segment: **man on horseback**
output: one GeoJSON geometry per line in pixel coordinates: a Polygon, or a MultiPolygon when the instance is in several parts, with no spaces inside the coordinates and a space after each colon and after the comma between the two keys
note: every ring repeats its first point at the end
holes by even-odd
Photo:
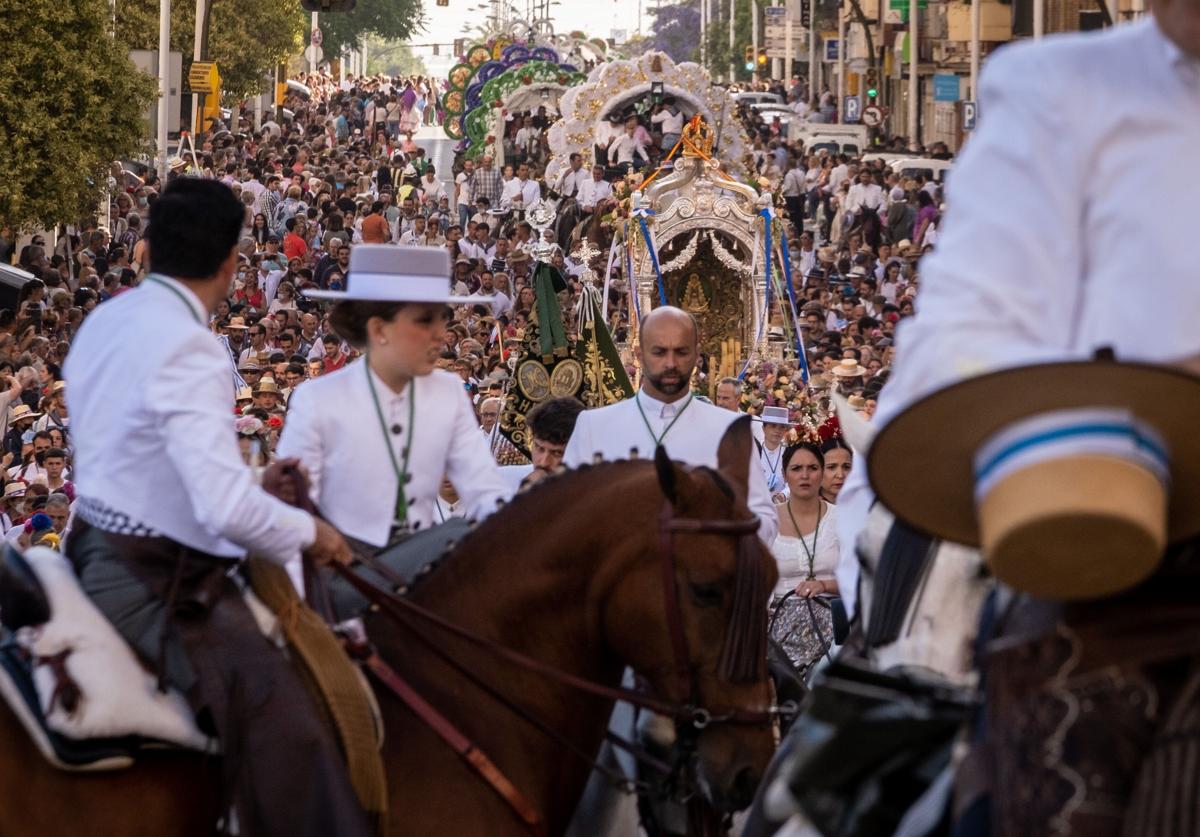
{"type": "MultiPolygon", "coordinates": [[[[981,786],[990,792],[990,833],[1001,834],[1195,834],[1200,740],[1200,574],[1194,526],[1195,457],[1192,427],[1173,437],[1173,416],[1187,414],[1199,380],[1164,367],[1200,371],[1188,197],[1171,190],[1146,190],[1145,183],[1165,183],[1188,166],[1200,138],[1200,7],[1185,0],[1154,0],[1153,16],[1106,32],[1062,37],[1008,48],[990,59],[981,80],[980,110],[987,115],[954,169],[951,221],[923,271],[919,314],[896,330],[900,352],[874,423],[880,428],[867,463],[882,501],[922,531],[981,544],[993,570],[1006,587],[985,647],[986,737],[961,773],[958,804],[965,809],[981,786]],[[1128,538],[1110,555],[1113,530],[1142,532],[1126,520],[1144,497],[1158,498],[1153,515],[1163,531],[1144,541],[1128,538]],[[1062,497],[1010,491],[1041,467],[1046,477],[1077,476],[1066,493],[1077,510],[1054,509],[1062,497]],[[928,493],[947,482],[930,462],[953,460],[962,483],[951,498],[962,511],[946,512],[928,493]],[[984,413],[1011,412],[1013,420],[987,442],[958,456],[962,443],[994,419],[984,413]],[[1115,501],[1135,478],[1148,487],[1097,513],[1085,491],[1115,501]],[[1005,512],[1011,538],[988,543],[986,524],[1005,512]],[[1087,479],[1088,469],[1117,469],[1128,475],[1104,480],[1087,479]],[[921,428],[935,423],[939,441],[925,446],[921,428]],[[1016,527],[1030,513],[1042,516],[1042,527],[1016,527]],[[1129,276],[1138,276],[1137,294],[1127,293],[1129,276]],[[1076,80],[1087,80],[1086,106],[1076,80]],[[1038,508],[1020,505],[1036,495],[1038,508]]],[[[857,464],[839,499],[842,591],[852,597],[857,583],[856,542],[874,496],[857,464]]],[[[962,825],[961,833],[986,833],[984,822],[962,825]]]]}
{"type": "Polygon", "coordinates": [[[79,333],[65,367],[76,450],[76,482],[79,498],[68,553],[85,590],[161,681],[186,695],[202,727],[222,740],[225,783],[241,833],[253,835],[362,835],[370,833],[343,766],[337,743],[323,723],[298,674],[262,634],[240,594],[236,568],[247,552],[282,562],[301,550],[318,562],[350,562],[350,548],[331,526],[273,498],[256,485],[240,457],[230,413],[232,395],[228,357],[207,326],[216,304],[227,297],[237,263],[237,245],[244,209],[228,188],[217,181],[182,178],[170,184],[151,209],[148,236],[152,273],[140,288],[98,308],[79,333]]]}

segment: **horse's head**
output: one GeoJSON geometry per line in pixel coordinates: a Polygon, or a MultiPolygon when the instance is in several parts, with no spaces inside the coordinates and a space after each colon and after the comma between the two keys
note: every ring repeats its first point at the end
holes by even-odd
{"type": "Polygon", "coordinates": [[[768,710],[772,696],[766,664],[767,603],[778,574],[773,560],[754,532],[757,521],[745,506],[752,443],[748,418],[733,423],[720,444],[718,469],[690,468],[671,461],[660,447],[654,466],[662,498],[656,539],[639,548],[642,553],[618,582],[605,613],[606,632],[614,650],[649,682],[658,698],[699,709],[698,721],[683,719],[676,724],[677,744],[694,751],[695,776],[709,800],[720,809],[735,810],[748,804],[775,748],[771,727],[761,717],[749,721],[749,714],[768,710]],[[713,722],[704,724],[705,714],[711,714],[713,722]]]}

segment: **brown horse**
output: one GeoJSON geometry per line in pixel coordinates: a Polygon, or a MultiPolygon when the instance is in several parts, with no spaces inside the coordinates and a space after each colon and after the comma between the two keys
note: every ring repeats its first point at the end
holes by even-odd
{"type": "MultiPolygon", "coordinates": [[[[544,481],[482,524],[412,590],[413,600],[470,630],[570,674],[615,687],[626,664],[642,675],[661,699],[682,704],[665,603],[658,523],[668,495],[674,516],[711,522],[749,518],[744,502],[750,441],[747,423],[739,422],[722,441],[720,471],[686,468],[665,460],[610,463],[585,468],[544,481]]],[[[208,835],[218,815],[215,760],[182,753],[153,755],[122,772],[87,776],[57,772],[37,754],[12,714],[0,709],[0,835],[208,835]]],[[[486,752],[539,812],[551,835],[564,831],[588,777],[590,766],[491,698],[382,613],[368,613],[365,622],[383,657],[486,752]]],[[[387,732],[383,755],[388,772],[391,835],[514,835],[530,833],[506,804],[390,692],[377,688],[387,732]]],[[[739,572],[738,539],[721,534],[679,531],[674,534],[674,578],[691,679],[702,706],[765,710],[772,700],[765,671],[743,684],[722,678],[722,649],[734,610],[739,572]]],[[[482,679],[586,753],[598,752],[613,702],[577,692],[430,625],[423,634],[482,679]]],[[[694,772],[711,803],[724,810],[746,806],[775,746],[769,724],[713,724],[698,732],[694,772]]],[[[768,591],[775,582],[774,562],[753,536],[749,562],[768,591]]],[[[765,601],[756,609],[766,625],[765,601]]]]}

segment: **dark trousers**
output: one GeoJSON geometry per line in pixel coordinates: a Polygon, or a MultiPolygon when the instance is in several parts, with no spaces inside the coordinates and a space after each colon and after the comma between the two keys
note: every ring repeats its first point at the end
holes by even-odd
{"type": "Polygon", "coordinates": [[[236,809],[242,835],[368,835],[372,833],[351,786],[333,733],[325,725],[304,685],[283,654],[263,637],[229,574],[230,562],[187,549],[165,538],[142,538],[104,533],[78,520],[68,550],[86,592],[151,667],[165,666],[168,680],[181,687],[204,725],[214,728],[222,743],[225,787],[236,809]],[[161,644],[165,624],[167,645],[161,644]]]}
{"type": "Polygon", "coordinates": [[[784,199],[789,219],[795,224],[797,236],[802,231],[802,224],[805,214],[805,196],[787,196],[784,199]]]}

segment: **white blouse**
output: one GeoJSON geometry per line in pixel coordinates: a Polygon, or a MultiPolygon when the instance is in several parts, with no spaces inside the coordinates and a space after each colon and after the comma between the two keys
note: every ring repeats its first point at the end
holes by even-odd
{"type": "Polygon", "coordinates": [[[814,554],[813,577],[819,580],[833,580],[839,557],[839,548],[836,506],[824,504],[818,529],[815,533],[809,532],[802,538],[780,534],[770,548],[779,569],[779,580],[772,595],[777,598],[793,590],[803,581],[808,580],[808,550],[814,554]]]}

